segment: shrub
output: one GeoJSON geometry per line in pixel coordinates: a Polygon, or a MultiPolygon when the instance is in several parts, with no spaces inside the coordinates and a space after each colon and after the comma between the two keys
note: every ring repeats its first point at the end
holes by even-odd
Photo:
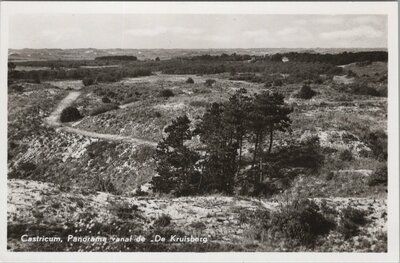
{"type": "Polygon", "coordinates": [[[69,122],[78,120],[84,117],[80,114],[80,113],[77,108],[73,107],[68,107],[64,109],[63,109],[60,116],[60,121],[63,122],[69,122]]]}
{"type": "Polygon", "coordinates": [[[9,91],[18,93],[22,93],[24,91],[24,87],[22,85],[14,84],[9,86],[9,91]]]}
{"type": "Polygon", "coordinates": [[[194,82],[194,81],[190,76],[186,81],[186,83],[191,84],[195,83],[194,82]]]}
{"type": "Polygon", "coordinates": [[[284,168],[295,167],[299,167],[308,168],[315,171],[320,168],[324,161],[324,155],[321,148],[318,135],[314,136],[311,136],[298,144],[290,145],[286,147],[282,147],[277,153],[270,156],[271,160],[276,162],[278,166],[284,168]]]}
{"type": "Polygon", "coordinates": [[[303,85],[299,91],[296,95],[297,98],[306,99],[310,99],[316,95],[316,93],[315,91],[311,89],[311,87],[307,85],[303,85]]]}
{"type": "Polygon", "coordinates": [[[315,202],[307,199],[302,199],[300,200],[296,200],[282,208],[280,211],[276,212],[271,215],[271,232],[280,235],[289,240],[302,245],[308,246],[313,245],[317,237],[321,235],[325,235],[329,233],[329,231],[335,227],[334,221],[328,219],[320,212],[318,207],[315,202]]]}
{"type": "Polygon", "coordinates": [[[377,168],[374,172],[369,178],[368,181],[368,185],[371,186],[379,185],[383,185],[387,186],[388,178],[387,164],[385,162],[385,164],[377,168]]]}
{"type": "Polygon", "coordinates": [[[102,100],[103,103],[111,103],[111,100],[107,97],[103,97],[102,100]]]}
{"type": "Polygon", "coordinates": [[[113,110],[119,109],[118,105],[114,104],[105,104],[107,105],[102,105],[97,107],[90,111],[89,115],[92,116],[93,116],[107,112],[113,110]]]}
{"type": "Polygon", "coordinates": [[[382,130],[375,130],[377,131],[372,131],[367,134],[367,135],[363,136],[363,139],[371,149],[375,157],[381,160],[386,160],[387,158],[387,143],[388,145],[387,138],[387,134],[382,130]]]}
{"type": "Polygon", "coordinates": [[[169,97],[173,97],[174,95],[173,91],[169,89],[165,89],[161,91],[160,92],[160,97],[169,98],[169,97]]]}
{"type": "Polygon", "coordinates": [[[205,81],[205,85],[208,87],[212,87],[216,82],[216,81],[212,79],[208,79],[205,81]]]}
{"type": "Polygon", "coordinates": [[[94,79],[92,78],[87,77],[83,79],[82,82],[84,86],[89,86],[94,84],[94,79]]]}
{"type": "Polygon", "coordinates": [[[169,225],[170,225],[171,221],[171,217],[170,216],[166,214],[163,214],[155,220],[154,225],[154,226],[159,227],[165,227],[169,225]]]}
{"type": "Polygon", "coordinates": [[[351,161],[353,158],[352,152],[348,149],[345,150],[341,152],[340,152],[339,156],[340,160],[345,161],[351,161]]]}
{"type": "Polygon", "coordinates": [[[138,210],[138,206],[136,205],[131,204],[127,202],[121,202],[123,203],[113,204],[113,205],[112,209],[119,218],[124,220],[128,219],[129,220],[133,219],[136,217],[134,213],[134,212],[138,210]]]}
{"type": "Polygon", "coordinates": [[[280,79],[275,79],[272,84],[274,86],[282,86],[283,85],[283,81],[280,79]]]}
{"type": "Polygon", "coordinates": [[[354,83],[343,85],[340,86],[339,89],[346,92],[358,95],[381,96],[380,92],[374,88],[368,85],[368,83],[364,82],[354,82],[354,83]]]}
{"type": "Polygon", "coordinates": [[[136,162],[137,161],[139,163],[143,163],[153,158],[156,152],[156,150],[154,147],[144,144],[139,146],[138,147],[133,156],[136,162]]]}
{"type": "Polygon", "coordinates": [[[358,234],[359,230],[359,226],[364,225],[367,221],[365,216],[366,216],[365,212],[361,210],[348,206],[341,211],[340,219],[340,223],[338,229],[339,233],[340,233],[347,239],[358,234]]]}

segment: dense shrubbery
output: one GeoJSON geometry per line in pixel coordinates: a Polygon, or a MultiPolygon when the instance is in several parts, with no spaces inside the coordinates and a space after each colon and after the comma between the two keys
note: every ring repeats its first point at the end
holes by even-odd
{"type": "Polygon", "coordinates": [[[282,208],[277,212],[271,214],[271,232],[275,234],[281,235],[290,242],[294,242],[300,245],[308,246],[313,245],[317,237],[319,236],[328,234],[330,230],[335,227],[335,222],[327,218],[321,213],[319,208],[313,201],[306,199],[299,200],[296,200],[282,208]]]}
{"type": "Polygon", "coordinates": [[[97,107],[90,111],[89,115],[92,116],[93,116],[104,113],[109,111],[118,109],[119,107],[118,105],[114,104],[104,104],[106,105],[101,105],[97,107]]]}
{"type": "Polygon", "coordinates": [[[276,211],[261,210],[251,211],[245,210],[240,212],[239,219],[241,223],[249,224],[255,234],[254,238],[259,240],[273,243],[279,241],[284,243],[286,247],[304,246],[308,247],[312,247],[318,238],[327,234],[336,227],[334,219],[323,212],[314,201],[306,199],[299,199],[286,204],[282,206],[276,211]]]}
{"type": "Polygon", "coordinates": [[[127,65],[122,68],[78,68],[74,68],[67,70],[60,68],[53,70],[16,71],[10,71],[8,75],[10,80],[14,80],[23,79],[32,81],[35,83],[40,83],[41,80],[68,79],[84,80],[86,78],[85,82],[88,83],[95,79],[99,82],[115,82],[127,77],[134,77],[147,76],[151,75],[151,71],[149,67],[143,67],[139,65],[127,65]]]}
{"type": "Polygon", "coordinates": [[[106,56],[96,57],[95,60],[106,61],[137,61],[137,57],[135,56],[122,55],[120,56],[106,56]]]}
{"type": "Polygon", "coordinates": [[[287,57],[290,61],[305,62],[319,62],[332,64],[337,65],[342,65],[349,64],[355,62],[362,62],[367,61],[371,62],[376,61],[382,61],[386,62],[388,59],[388,51],[368,51],[366,52],[346,52],[335,54],[302,53],[294,52],[279,54],[280,53],[267,57],[271,60],[276,61],[281,61],[283,57],[287,57]]]}
{"type": "Polygon", "coordinates": [[[341,211],[340,219],[340,223],[338,229],[339,232],[347,239],[358,234],[359,230],[359,227],[363,225],[367,222],[366,217],[366,213],[363,211],[349,206],[347,207],[341,211]]]}
{"type": "Polygon", "coordinates": [[[68,107],[64,109],[63,109],[60,116],[60,121],[63,122],[67,122],[76,121],[82,118],[83,117],[80,113],[78,109],[74,107],[68,107]]]}
{"type": "Polygon", "coordinates": [[[365,52],[333,54],[322,54],[296,53],[277,54],[270,56],[262,56],[236,55],[238,54],[215,56],[206,55],[189,58],[176,58],[157,62],[151,61],[136,61],[136,57],[132,56],[114,56],[100,57],[92,61],[39,61],[19,62],[18,65],[50,67],[50,70],[25,71],[9,70],[9,79],[51,80],[54,79],[82,79],[85,77],[90,77],[100,82],[108,82],[117,81],[125,77],[129,77],[146,76],[151,75],[151,69],[169,74],[212,74],[228,72],[236,72],[231,76],[235,76],[237,72],[247,73],[251,74],[258,73],[262,75],[253,75],[245,80],[257,82],[272,83],[271,78],[274,74],[286,74],[289,76],[283,81],[289,83],[294,83],[305,80],[319,80],[322,73],[328,76],[339,75],[344,69],[334,66],[359,61],[387,61],[387,52],[365,52]],[[118,68],[80,68],[80,66],[89,65],[100,66],[107,65],[110,61],[114,61],[122,66],[118,68]],[[284,63],[281,62],[283,56],[289,57],[290,62],[284,63]],[[63,68],[71,68],[67,71],[63,68]],[[247,62],[251,60],[252,64],[247,62]]]}

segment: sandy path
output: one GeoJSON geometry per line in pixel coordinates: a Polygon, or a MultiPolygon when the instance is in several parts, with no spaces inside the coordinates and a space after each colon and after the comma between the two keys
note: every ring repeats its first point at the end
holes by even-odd
{"type": "Polygon", "coordinates": [[[50,114],[50,116],[45,119],[46,123],[53,127],[56,126],[62,126],[62,124],[59,120],[59,118],[63,109],[67,107],[72,105],[75,100],[81,95],[81,92],[77,91],[72,91],[58,104],[56,109],[50,114]]]}
{"type": "Polygon", "coordinates": [[[64,124],[60,122],[60,115],[63,109],[67,107],[72,105],[75,100],[81,95],[81,91],[72,91],[61,101],[53,112],[44,120],[48,125],[53,127],[57,127],[57,130],[61,130],[67,132],[89,137],[112,141],[120,141],[133,143],[138,144],[145,144],[156,147],[157,143],[156,142],[142,139],[133,137],[117,135],[113,134],[105,134],[88,131],[83,130],[76,128],[71,127],[64,124]]]}

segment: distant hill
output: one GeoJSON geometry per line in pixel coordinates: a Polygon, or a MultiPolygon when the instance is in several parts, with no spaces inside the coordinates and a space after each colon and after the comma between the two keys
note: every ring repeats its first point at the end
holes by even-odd
{"type": "Polygon", "coordinates": [[[298,48],[270,48],[248,49],[105,49],[84,48],[80,49],[9,49],[8,54],[9,61],[26,61],[49,60],[93,60],[97,57],[108,56],[136,56],[139,60],[154,59],[158,57],[161,59],[168,59],[172,57],[189,57],[203,55],[220,55],[223,53],[230,54],[235,53],[239,54],[258,55],[294,52],[303,52],[329,54],[340,53],[346,51],[350,52],[365,51],[387,51],[387,49],[377,48],[371,48],[367,49],[363,48],[350,48],[346,49],[342,48],[338,49],[332,48],[316,48],[312,49],[298,48]]]}

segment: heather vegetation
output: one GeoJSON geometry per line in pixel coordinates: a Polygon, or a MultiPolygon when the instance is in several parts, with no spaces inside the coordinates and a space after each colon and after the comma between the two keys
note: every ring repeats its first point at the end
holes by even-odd
{"type": "Polygon", "coordinates": [[[366,52],[327,54],[293,52],[267,55],[227,54],[167,58],[162,56],[140,61],[134,56],[104,56],[91,60],[9,62],[8,108],[8,246],[11,251],[188,251],[192,252],[253,251],[386,252],[387,248],[386,224],[387,220],[386,199],[388,189],[387,78],[387,52],[366,52]],[[124,234],[145,235],[146,243],[61,243],[54,246],[20,243],[20,236],[23,232],[34,234],[48,233],[66,238],[70,232],[88,236],[94,233],[110,238],[124,234]],[[167,243],[159,244],[149,241],[156,235],[194,235],[207,237],[210,242],[191,244],[167,243]],[[25,71],[23,66],[41,69],[25,71]]]}

